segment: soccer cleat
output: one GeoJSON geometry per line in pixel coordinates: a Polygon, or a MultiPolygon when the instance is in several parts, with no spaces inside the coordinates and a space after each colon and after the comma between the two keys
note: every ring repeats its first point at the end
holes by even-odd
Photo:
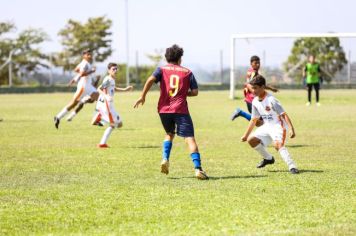
{"type": "Polygon", "coordinates": [[[290,168],[290,173],[293,174],[299,174],[299,170],[296,168],[292,168],[291,170],[290,168]]]}
{"type": "Polygon", "coordinates": [[[60,121],[60,119],[55,116],[54,119],[55,127],[58,129],[60,121]]]}
{"type": "Polygon", "coordinates": [[[94,117],[92,121],[92,125],[103,126],[103,124],[101,122],[101,114],[99,113],[97,113],[94,117]]]}
{"type": "Polygon", "coordinates": [[[240,116],[241,110],[240,108],[237,108],[231,116],[231,120],[233,121],[235,119],[240,116]]]}
{"type": "Polygon", "coordinates": [[[96,122],[92,124],[95,125],[102,127],[104,125],[100,122],[96,122]]]}
{"type": "Polygon", "coordinates": [[[209,178],[206,173],[206,172],[200,169],[195,169],[195,175],[197,179],[202,180],[208,180],[209,178]]]}
{"type": "Polygon", "coordinates": [[[322,105],[318,102],[318,103],[315,104],[318,106],[318,107],[322,105]]]}
{"type": "Polygon", "coordinates": [[[308,102],[304,105],[309,106],[312,104],[309,102],[308,102]]]}
{"type": "Polygon", "coordinates": [[[270,164],[274,164],[275,160],[273,156],[271,160],[263,159],[257,166],[257,168],[261,168],[265,167],[265,166],[270,164]]]}
{"type": "Polygon", "coordinates": [[[168,175],[169,171],[169,161],[164,159],[163,159],[161,163],[161,173],[168,175]]]}
{"type": "Polygon", "coordinates": [[[98,144],[97,147],[100,148],[108,148],[110,147],[106,144],[98,144]]]}

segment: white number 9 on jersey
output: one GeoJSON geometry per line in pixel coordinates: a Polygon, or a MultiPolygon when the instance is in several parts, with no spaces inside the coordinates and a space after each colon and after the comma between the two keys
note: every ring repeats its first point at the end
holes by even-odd
{"type": "Polygon", "coordinates": [[[180,80],[179,76],[175,75],[171,75],[169,80],[170,82],[170,87],[169,96],[173,97],[178,93],[179,85],[179,78],[180,80]]]}

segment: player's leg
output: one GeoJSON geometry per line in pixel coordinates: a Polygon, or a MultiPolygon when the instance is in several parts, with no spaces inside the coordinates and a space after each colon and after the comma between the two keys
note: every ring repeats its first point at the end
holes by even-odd
{"type": "Polygon", "coordinates": [[[307,87],[308,91],[307,89],[308,93],[308,102],[305,104],[308,106],[310,106],[311,102],[311,98],[312,88],[313,85],[311,84],[307,84],[307,87]]]}
{"type": "Polygon", "coordinates": [[[114,128],[121,128],[123,125],[123,123],[120,117],[116,111],[114,109],[112,105],[108,105],[108,116],[110,124],[108,128],[105,130],[103,135],[98,146],[98,147],[102,148],[106,148],[108,147],[107,142],[114,128]]]}
{"type": "Polygon", "coordinates": [[[162,154],[161,169],[161,173],[166,174],[170,173],[169,172],[169,162],[170,154],[172,147],[174,136],[175,131],[174,114],[163,113],[159,113],[160,117],[163,128],[164,128],[166,133],[165,138],[162,145],[162,154]]]}
{"type": "MultiPolygon", "coordinates": [[[[245,118],[246,120],[250,121],[251,119],[251,115],[248,113],[239,108],[237,108],[233,113],[231,116],[231,120],[233,121],[235,119],[240,116],[245,118]]],[[[248,102],[246,102],[247,107],[249,112],[251,113],[252,111],[252,104],[248,102]]]]}
{"type": "Polygon", "coordinates": [[[273,164],[275,161],[273,156],[268,152],[266,147],[267,147],[272,140],[271,140],[266,131],[267,127],[261,126],[263,127],[259,127],[249,138],[248,141],[249,145],[253,148],[261,155],[263,159],[262,160],[257,166],[257,168],[262,168],[266,166],[266,165],[273,164]]]}
{"type": "Polygon", "coordinates": [[[77,89],[70,103],[59,112],[54,118],[55,127],[58,129],[59,124],[61,119],[71,110],[76,106],[82,97],[84,93],[84,87],[80,84],[78,84],[77,89]]]}
{"type": "Polygon", "coordinates": [[[202,168],[200,155],[196,141],[194,137],[194,128],[192,120],[189,114],[175,114],[175,122],[177,125],[177,135],[181,137],[184,137],[186,143],[187,143],[192,161],[194,166],[195,172],[195,176],[199,179],[203,180],[207,180],[209,178],[205,172],[202,168]]]}
{"type": "Polygon", "coordinates": [[[285,146],[286,134],[286,129],[285,129],[282,127],[276,127],[271,134],[274,140],[273,141],[275,149],[279,152],[280,155],[287,165],[289,170],[292,174],[298,174],[299,172],[296,165],[293,160],[290,154],[285,146]]]}
{"type": "Polygon", "coordinates": [[[88,103],[92,103],[96,101],[97,101],[98,97],[99,97],[99,93],[97,92],[96,91],[94,87],[89,87],[91,88],[86,90],[90,90],[90,95],[87,95],[82,98],[79,102],[77,106],[73,112],[67,117],[67,121],[72,121],[73,118],[81,111],[84,106],[84,104],[88,103]]]}
{"type": "Polygon", "coordinates": [[[316,94],[316,105],[319,106],[320,106],[319,100],[319,96],[320,84],[319,83],[315,83],[314,86],[314,87],[316,94]]]}
{"type": "Polygon", "coordinates": [[[54,118],[55,127],[58,129],[60,121],[66,114],[78,104],[78,100],[74,99],[71,102],[61,110],[54,118]]]}

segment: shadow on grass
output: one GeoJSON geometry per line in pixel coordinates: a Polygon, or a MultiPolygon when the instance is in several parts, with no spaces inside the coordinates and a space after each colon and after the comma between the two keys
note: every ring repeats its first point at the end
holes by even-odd
{"type": "Polygon", "coordinates": [[[294,145],[286,145],[287,148],[297,148],[310,147],[314,147],[319,145],[315,145],[301,144],[296,144],[294,145]]]}
{"type": "MultiPolygon", "coordinates": [[[[268,176],[266,175],[249,175],[247,176],[216,176],[209,176],[209,180],[216,180],[233,179],[241,179],[258,178],[263,178],[268,176]]],[[[168,179],[172,179],[175,180],[179,179],[196,178],[191,176],[189,177],[168,177],[168,179]]]]}
{"type": "MultiPolygon", "coordinates": [[[[321,170],[299,170],[300,173],[322,173],[325,171],[321,170]]],[[[268,172],[272,172],[276,173],[283,172],[289,172],[289,170],[268,170],[268,172]]]]}
{"type": "Polygon", "coordinates": [[[144,145],[142,146],[132,146],[128,148],[146,149],[150,149],[161,148],[161,146],[155,145],[144,145]]]}

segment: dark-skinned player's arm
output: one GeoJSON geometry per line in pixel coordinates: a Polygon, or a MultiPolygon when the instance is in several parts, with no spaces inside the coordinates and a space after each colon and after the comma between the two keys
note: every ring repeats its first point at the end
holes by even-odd
{"type": "Polygon", "coordinates": [[[134,105],[134,108],[138,108],[139,104],[144,105],[145,101],[145,99],[146,95],[152,86],[153,84],[156,80],[156,79],[152,74],[147,80],[144,86],[142,93],[140,97],[136,102],[134,105]]]}

